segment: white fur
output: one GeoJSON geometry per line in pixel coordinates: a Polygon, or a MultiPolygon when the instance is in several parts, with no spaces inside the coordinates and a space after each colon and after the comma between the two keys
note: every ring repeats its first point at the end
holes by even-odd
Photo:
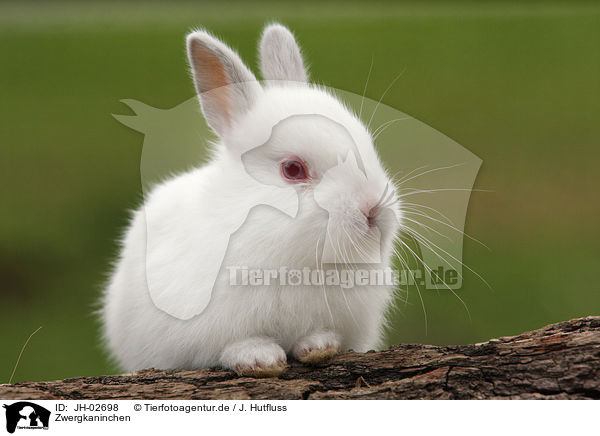
{"type": "Polygon", "coordinates": [[[317,331],[298,340],[292,350],[292,354],[295,358],[299,359],[312,350],[323,350],[332,349],[336,350],[340,348],[340,339],[338,334],[332,331],[317,331]]]}
{"type": "Polygon", "coordinates": [[[265,27],[259,47],[261,72],[264,80],[275,81],[284,81],[307,82],[307,75],[301,53],[293,35],[287,28],[277,23],[274,23],[265,27]]]}
{"type": "MultiPolygon", "coordinates": [[[[317,268],[315,250],[327,226],[353,229],[357,238],[369,231],[363,213],[377,202],[389,181],[373,146],[371,136],[359,120],[335,98],[323,90],[307,84],[272,85],[235,97],[246,100],[234,114],[222,111],[217,101],[199,93],[203,110],[211,112],[213,126],[220,137],[212,161],[203,166],[157,185],[133,217],[122,244],[121,254],[104,295],[102,315],[106,343],[112,355],[125,370],[135,370],[147,367],[169,368],[199,368],[218,365],[234,369],[255,360],[271,364],[287,353],[317,344],[334,342],[344,348],[363,352],[379,346],[386,310],[392,298],[393,289],[380,286],[346,289],[325,286],[295,287],[288,286],[236,287],[229,286],[229,274],[224,267],[217,279],[209,305],[203,313],[188,320],[178,319],[160,310],[151,302],[147,282],[148,267],[166,283],[174,283],[183,291],[197,288],[206,281],[201,268],[219,248],[228,227],[228,217],[234,208],[252,209],[245,223],[229,240],[225,265],[271,268],[317,268]],[[275,124],[291,116],[293,121],[283,127],[268,156],[250,164],[275,185],[282,183],[278,162],[290,154],[305,160],[314,179],[308,183],[296,185],[300,205],[298,214],[294,219],[270,207],[253,205],[272,204],[273,199],[263,197],[267,191],[251,189],[243,182],[247,177],[240,164],[240,155],[269,139],[275,124]],[[353,141],[359,152],[367,177],[355,177],[351,171],[328,179],[322,199],[332,198],[332,205],[325,212],[313,199],[314,188],[330,169],[349,153],[348,137],[353,141]],[[328,119],[344,127],[349,135],[345,139],[318,120],[328,119]],[[153,245],[147,248],[148,232],[153,232],[153,245]],[[319,332],[330,332],[327,337],[319,336],[319,332]]],[[[219,55],[230,68],[245,68],[237,55],[204,32],[200,37],[206,47],[217,47],[219,55]]],[[[391,236],[384,241],[384,267],[390,263],[391,236]]],[[[334,234],[346,251],[355,249],[346,239],[348,233],[334,234]]],[[[397,224],[388,224],[388,236],[397,230],[397,224]]],[[[198,34],[193,34],[187,41],[198,41],[198,34]]],[[[177,301],[183,308],[187,303],[183,298],[177,301]]],[[[196,82],[203,72],[194,71],[196,82]]],[[[366,246],[370,251],[380,248],[366,246]]]]}
{"type": "Polygon", "coordinates": [[[266,368],[279,366],[282,362],[285,363],[286,359],[286,354],[284,350],[270,338],[260,337],[247,338],[228,344],[224,349],[220,357],[220,362],[224,367],[240,371],[248,370],[254,367],[259,367],[266,368]]]}

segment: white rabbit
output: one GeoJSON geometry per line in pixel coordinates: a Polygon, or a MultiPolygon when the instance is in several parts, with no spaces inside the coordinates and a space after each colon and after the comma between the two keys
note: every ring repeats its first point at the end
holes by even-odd
{"type": "Polygon", "coordinates": [[[234,51],[205,31],[195,31],[186,38],[193,77],[204,116],[219,138],[209,163],[157,185],[134,216],[123,240],[120,257],[104,294],[102,316],[105,341],[113,357],[126,371],[152,367],[167,369],[223,366],[244,375],[275,376],[285,370],[288,356],[309,364],[325,361],[343,348],[363,352],[379,346],[386,312],[393,296],[393,286],[370,285],[343,289],[337,284],[294,286],[283,284],[233,286],[228,266],[314,270],[320,267],[319,248],[327,241],[342,261],[381,254],[380,269],[389,265],[393,241],[400,219],[395,190],[377,156],[370,133],[353,113],[328,92],[307,83],[307,75],[297,42],[287,28],[275,23],[265,28],[260,45],[260,61],[264,84],[260,84],[234,51]],[[290,190],[297,207],[291,217],[270,206],[279,201],[290,206],[290,190]],[[207,269],[226,248],[227,253],[216,278],[207,269]],[[234,218],[241,209],[249,212],[241,227],[231,235],[234,218]],[[208,302],[200,314],[188,311],[197,295],[208,302]],[[258,189],[248,179],[258,180],[260,185],[280,189],[258,189]],[[156,304],[161,295],[166,303],[156,304]]]}

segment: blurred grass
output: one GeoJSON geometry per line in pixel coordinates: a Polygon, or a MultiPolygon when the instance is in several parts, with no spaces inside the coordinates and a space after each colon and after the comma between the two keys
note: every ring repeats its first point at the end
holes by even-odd
{"type": "Polygon", "coordinates": [[[490,252],[466,240],[464,261],[494,286],[491,292],[472,274],[465,272],[465,285],[460,294],[470,309],[471,321],[454,295],[429,291],[424,294],[429,326],[426,336],[422,309],[415,295],[397,309],[389,342],[467,343],[519,332],[553,322],[600,312],[600,295],[597,283],[600,237],[598,192],[600,153],[600,6],[596,3],[563,2],[499,3],[303,3],[299,5],[277,3],[179,2],[174,4],[97,2],[0,3],[0,144],[2,158],[0,162],[0,328],[1,332],[0,382],[7,381],[22,344],[36,327],[45,326],[29,343],[14,380],[39,380],[113,372],[99,345],[97,324],[92,314],[110,261],[116,253],[115,239],[127,221],[127,210],[138,205],[140,196],[139,165],[142,136],[117,123],[109,114],[126,112],[119,99],[133,98],[163,109],[179,104],[193,94],[184,55],[183,36],[192,27],[205,26],[233,45],[251,65],[256,65],[255,45],[264,21],[279,19],[293,28],[311,65],[313,80],[361,95],[372,58],[375,62],[366,96],[377,100],[400,71],[406,71],[382,101],[415,117],[449,136],[484,160],[476,186],[496,192],[472,194],[466,231],[491,247],[490,252]]]}

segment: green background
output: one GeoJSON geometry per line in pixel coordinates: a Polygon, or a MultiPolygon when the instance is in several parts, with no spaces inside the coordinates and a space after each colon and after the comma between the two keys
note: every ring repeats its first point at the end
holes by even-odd
{"type": "Polygon", "coordinates": [[[194,95],[184,55],[184,36],[191,27],[204,26],[230,42],[250,65],[256,66],[256,42],[264,22],[276,19],[292,27],[303,47],[315,81],[361,95],[372,58],[373,66],[367,96],[376,101],[401,70],[405,72],[382,100],[452,138],[484,160],[475,187],[494,191],[473,193],[465,230],[491,248],[491,252],[467,239],[463,261],[492,284],[492,291],[467,270],[461,295],[470,309],[471,321],[457,298],[447,292],[424,292],[429,330],[425,332],[423,310],[414,292],[395,312],[394,331],[389,334],[389,342],[468,343],[520,332],[570,318],[600,313],[598,285],[600,124],[600,5],[592,3],[565,2],[505,3],[307,3],[299,4],[205,2],[183,3],[0,3],[0,148],[0,383],[7,382],[23,343],[36,328],[43,326],[25,349],[14,380],[39,380],[116,372],[99,345],[98,325],[92,312],[117,249],[115,240],[127,223],[128,210],[139,204],[141,195],[139,170],[142,136],[113,120],[111,113],[128,113],[119,99],[132,98],[163,109],[174,106],[194,95]]]}

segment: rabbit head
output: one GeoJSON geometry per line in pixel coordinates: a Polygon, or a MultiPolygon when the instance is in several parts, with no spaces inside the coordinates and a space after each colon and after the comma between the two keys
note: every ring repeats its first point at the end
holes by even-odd
{"type": "MultiPolygon", "coordinates": [[[[393,239],[399,224],[400,216],[395,189],[376,152],[371,134],[357,116],[332,94],[321,87],[308,83],[308,75],[299,47],[290,31],[282,25],[272,24],[265,28],[259,46],[260,69],[264,80],[260,83],[233,50],[205,31],[195,31],[187,37],[187,50],[193,78],[203,112],[208,124],[220,139],[215,146],[216,162],[229,172],[242,171],[263,184],[297,190],[300,208],[294,229],[286,228],[281,240],[306,253],[307,258],[315,256],[314,240],[306,236],[318,233],[318,228],[327,228],[326,240],[335,255],[326,262],[365,262],[369,259],[390,257],[393,239]]],[[[231,197],[269,194],[250,193],[232,181],[223,194],[231,197]]],[[[253,198],[256,204],[270,204],[269,198],[253,198]]],[[[273,224],[269,229],[277,233],[277,225],[273,224]]]]}

